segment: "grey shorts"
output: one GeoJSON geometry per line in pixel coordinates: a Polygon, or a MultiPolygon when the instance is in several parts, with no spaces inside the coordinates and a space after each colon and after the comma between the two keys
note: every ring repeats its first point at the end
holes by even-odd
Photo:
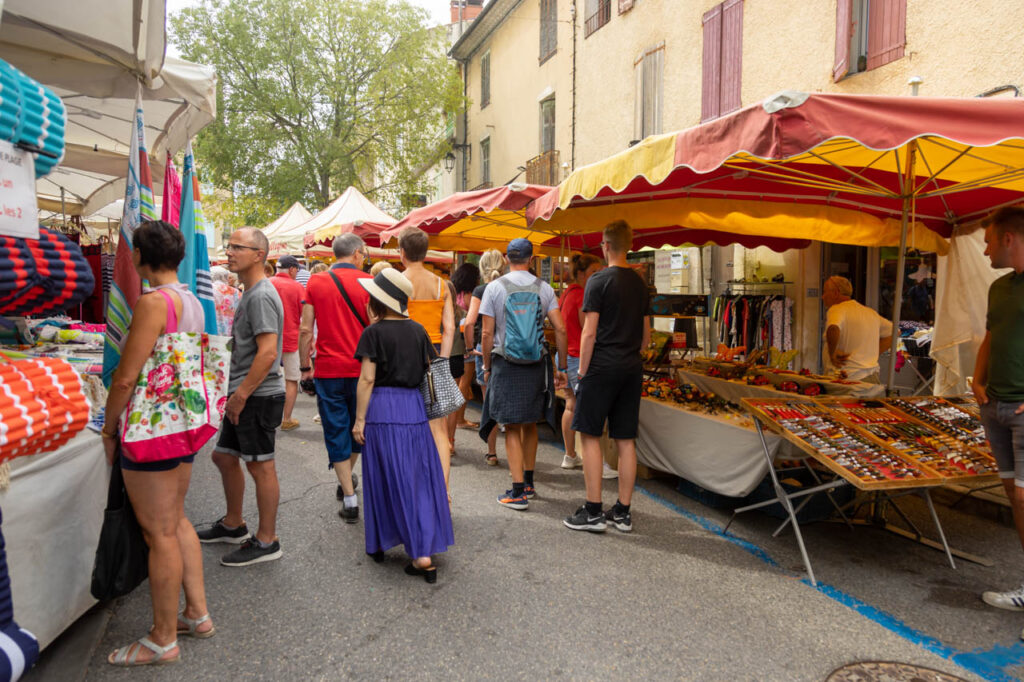
{"type": "Polygon", "coordinates": [[[1016,402],[1006,402],[990,399],[987,404],[980,406],[980,416],[990,443],[992,453],[996,460],[1001,478],[1006,479],[1014,478],[1016,486],[1024,488],[1024,413],[1018,415],[1014,412],[1024,403],[1016,402]]]}

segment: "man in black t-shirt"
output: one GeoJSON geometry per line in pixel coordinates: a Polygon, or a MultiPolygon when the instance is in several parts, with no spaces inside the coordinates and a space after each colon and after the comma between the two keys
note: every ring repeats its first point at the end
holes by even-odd
{"type": "Polygon", "coordinates": [[[641,349],[650,343],[649,295],[646,283],[627,263],[626,257],[631,247],[632,230],[625,221],[617,221],[605,226],[603,233],[602,250],[609,267],[593,275],[586,285],[583,304],[584,324],[581,339],[577,404],[572,427],[581,434],[583,465],[587,502],[563,522],[569,529],[603,532],[608,522],[624,533],[632,530],[630,505],[636,474],[635,441],[637,434],[642,381],[641,349]],[[607,419],[610,437],[615,441],[619,459],[618,500],[608,512],[601,512],[602,458],[599,440],[607,419]]]}

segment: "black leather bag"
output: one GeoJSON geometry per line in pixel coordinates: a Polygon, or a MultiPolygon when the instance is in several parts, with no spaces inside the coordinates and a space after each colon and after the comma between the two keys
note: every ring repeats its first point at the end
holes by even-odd
{"type": "Polygon", "coordinates": [[[116,461],[112,471],[108,495],[108,500],[94,563],[91,585],[92,596],[100,601],[107,601],[128,594],[148,577],[148,549],[126,492],[120,465],[116,461]]]}

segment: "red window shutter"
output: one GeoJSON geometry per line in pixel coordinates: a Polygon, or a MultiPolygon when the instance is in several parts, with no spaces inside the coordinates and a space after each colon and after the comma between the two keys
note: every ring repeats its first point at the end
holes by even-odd
{"type": "Polygon", "coordinates": [[[852,28],[852,0],[837,0],[835,59],[833,70],[833,78],[836,83],[846,76],[850,68],[850,44],[852,28]]]}
{"type": "Polygon", "coordinates": [[[720,115],[721,79],[722,56],[721,51],[722,39],[722,5],[717,5],[703,15],[702,100],[702,111],[701,118],[702,122],[710,120],[720,115]]]}
{"type": "Polygon", "coordinates": [[[721,83],[719,116],[740,108],[741,104],[742,46],[742,36],[743,0],[726,0],[722,4],[721,83]]]}
{"type": "Polygon", "coordinates": [[[906,0],[870,0],[869,11],[869,31],[867,69],[874,69],[904,56],[906,37],[906,0]]]}

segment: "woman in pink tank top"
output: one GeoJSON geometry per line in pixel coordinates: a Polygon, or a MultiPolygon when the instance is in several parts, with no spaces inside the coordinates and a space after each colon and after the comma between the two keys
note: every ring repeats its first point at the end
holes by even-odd
{"type": "Polygon", "coordinates": [[[120,454],[118,422],[123,416],[146,360],[152,353],[159,336],[166,333],[204,331],[204,314],[198,299],[177,279],[177,268],[185,253],[184,238],[179,230],[162,221],[144,222],[133,234],[133,263],[140,277],[151,285],[136,302],[129,332],[121,343],[121,359],[113,375],[105,412],[105,422],[102,433],[109,463],[122,468],[125,486],[149,549],[149,581],[153,610],[153,626],[148,635],[111,653],[107,661],[121,667],[173,662],[179,659],[178,635],[206,638],[214,635],[214,627],[207,610],[199,540],[192,525],[184,515],[184,500],[190,478],[195,453],[181,452],[175,458],[148,463],[137,463],[120,454]],[[178,616],[178,600],[184,587],[186,609],[178,616]]]}

